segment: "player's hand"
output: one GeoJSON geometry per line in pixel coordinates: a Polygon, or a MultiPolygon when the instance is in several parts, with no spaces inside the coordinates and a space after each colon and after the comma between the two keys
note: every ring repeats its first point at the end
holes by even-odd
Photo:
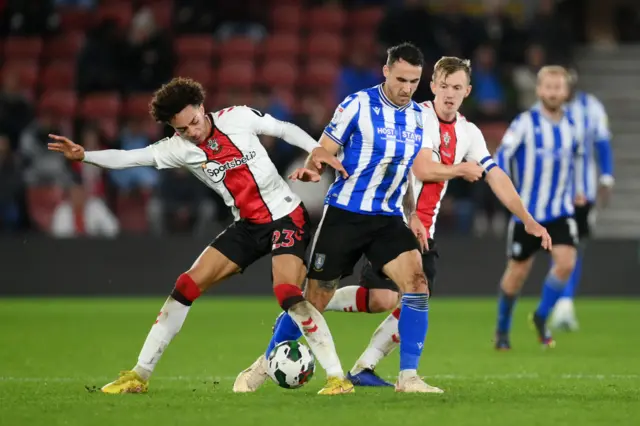
{"type": "Polygon", "coordinates": [[[480,165],[475,162],[464,162],[457,165],[458,171],[458,176],[464,179],[469,182],[475,182],[481,179],[485,170],[480,165]]]}
{"type": "Polygon", "coordinates": [[[586,205],[587,203],[587,199],[585,195],[583,194],[577,194],[574,199],[574,205],[577,206],[582,207],[586,205]]]}
{"type": "Polygon", "coordinates": [[[319,170],[323,170],[323,164],[327,164],[339,172],[345,179],[349,177],[341,162],[335,156],[328,152],[325,148],[321,147],[317,147],[311,151],[311,160],[316,168],[319,170]]]}
{"type": "Polygon", "coordinates": [[[75,161],[83,161],[85,154],[85,149],[80,145],[76,144],[72,141],[66,137],[52,134],[48,134],[49,137],[57,142],[48,143],[48,149],[51,151],[59,152],[63,154],[68,160],[75,161]]]}
{"type": "Polygon", "coordinates": [[[545,227],[544,227],[534,220],[525,223],[525,231],[529,234],[541,238],[541,245],[543,249],[550,251],[552,248],[552,240],[545,227]]]}
{"type": "Polygon", "coordinates": [[[408,223],[410,228],[418,240],[422,253],[429,250],[429,248],[426,229],[416,213],[413,213],[409,218],[408,223]]]}
{"type": "Polygon", "coordinates": [[[302,167],[294,170],[288,177],[294,181],[299,180],[303,182],[320,182],[321,178],[320,174],[312,170],[302,167]]]}

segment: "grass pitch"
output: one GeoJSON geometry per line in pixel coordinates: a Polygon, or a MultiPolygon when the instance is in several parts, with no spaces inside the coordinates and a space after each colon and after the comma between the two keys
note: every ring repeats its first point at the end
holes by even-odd
{"type": "MultiPolygon", "coordinates": [[[[430,329],[420,371],[430,383],[446,390],[444,395],[396,395],[392,389],[357,389],[357,394],[329,397],[315,395],[324,382],[324,373],[319,367],[313,380],[300,390],[284,390],[270,383],[252,395],[234,395],[230,388],[237,373],[248,366],[266,346],[273,321],[279,310],[274,299],[229,299],[205,298],[195,303],[180,335],[173,341],[156,370],[147,395],[106,395],[86,390],[115,379],[119,370],[132,368],[145,337],[165,299],[0,299],[0,426],[41,425],[280,425],[414,425],[640,425],[640,300],[582,299],[577,304],[582,330],[574,334],[556,333],[557,349],[542,351],[525,319],[536,301],[519,300],[514,318],[513,351],[500,354],[491,349],[496,309],[494,300],[434,298],[431,304],[430,329]]],[[[350,368],[384,315],[332,313],[326,314],[346,371],[350,368]]],[[[392,378],[397,371],[397,352],[382,363],[377,371],[392,378]]]]}

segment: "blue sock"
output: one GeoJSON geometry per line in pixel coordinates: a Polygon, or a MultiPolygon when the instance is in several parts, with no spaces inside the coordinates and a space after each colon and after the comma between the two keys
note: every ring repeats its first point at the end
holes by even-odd
{"type": "Polygon", "coordinates": [[[557,301],[563,293],[566,283],[556,277],[549,271],[543,286],[540,302],[536,311],[537,316],[545,320],[547,319],[557,301]]]}
{"type": "Polygon", "coordinates": [[[302,336],[302,332],[300,330],[298,326],[291,318],[286,312],[280,321],[273,334],[266,351],[264,356],[268,356],[275,346],[280,343],[285,341],[292,340],[298,340],[302,336]]]}
{"type": "Polygon", "coordinates": [[[582,260],[583,256],[579,254],[577,257],[575,266],[563,292],[562,297],[564,297],[573,299],[579,283],[581,277],[582,267],[582,260]]]}
{"type": "Polygon", "coordinates": [[[426,337],[428,326],[428,296],[424,293],[407,293],[402,296],[401,305],[401,311],[398,324],[398,328],[400,339],[400,370],[417,370],[426,337]]]}
{"type": "Polygon", "coordinates": [[[498,306],[497,333],[502,334],[508,334],[510,330],[511,326],[513,308],[517,299],[517,295],[507,295],[501,288],[498,302],[498,306]]]}

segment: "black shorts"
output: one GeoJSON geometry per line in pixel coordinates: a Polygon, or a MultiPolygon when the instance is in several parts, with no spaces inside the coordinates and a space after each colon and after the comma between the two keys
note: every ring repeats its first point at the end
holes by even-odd
{"type": "MultiPolygon", "coordinates": [[[[507,244],[507,256],[514,260],[522,261],[526,260],[536,253],[541,247],[541,239],[526,233],[523,223],[512,221],[509,224],[507,244]]],[[[547,230],[552,240],[552,245],[562,245],[577,246],[579,241],[577,225],[574,217],[563,217],[545,223],[541,223],[547,230]]]]}
{"type": "Polygon", "coordinates": [[[312,279],[325,280],[335,280],[352,274],[354,266],[364,254],[371,263],[374,272],[380,272],[384,266],[404,252],[419,249],[418,241],[404,221],[402,216],[369,215],[352,212],[332,206],[327,206],[317,229],[310,259],[308,277],[312,279]]]}
{"type": "Polygon", "coordinates": [[[243,270],[262,257],[270,253],[274,256],[282,254],[292,254],[305,261],[307,248],[311,239],[311,229],[309,216],[302,202],[295,210],[288,215],[269,223],[263,224],[256,224],[240,220],[233,223],[215,238],[211,245],[236,264],[243,270]]]}
{"type": "Polygon", "coordinates": [[[580,240],[588,238],[590,236],[593,217],[591,213],[593,205],[592,203],[588,203],[582,206],[575,206],[575,212],[574,214],[578,229],[578,233],[580,240]]]}
{"type": "MultiPolygon", "coordinates": [[[[387,289],[399,292],[399,288],[393,281],[382,274],[374,272],[370,262],[366,258],[362,268],[359,282],[360,286],[370,289],[387,289]]],[[[428,239],[429,251],[422,254],[422,258],[423,270],[427,278],[429,293],[432,294],[436,278],[436,260],[439,256],[434,240],[428,239]]]]}

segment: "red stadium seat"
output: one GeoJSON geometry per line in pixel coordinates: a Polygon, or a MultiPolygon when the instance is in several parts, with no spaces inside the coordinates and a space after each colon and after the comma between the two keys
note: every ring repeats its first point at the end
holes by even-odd
{"type": "Polygon", "coordinates": [[[176,77],[186,77],[191,78],[201,83],[206,88],[212,87],[215,83],[215,68],[212,67],[208,61],[198,60],[193,60],[180,63],[173,72],[176,77]]]}
{"type": "Polygon", "coordinates": [[[182,36],[174,41],[174,49],[179,61],[192,60],[202,60],[210,62],[213,58],[215,53],[216,47],[214,40],[211,36],[201,36],[194,35],[190,36],[182,36]]]}
{"type": "Polygon", "coordinates": [[[76,116],[77,100],[75,92],[66,90],[50,90],[45,92],[39,97],[38,110],[39,113],[48,112],[52,113],[56,117],[67,119],[72,119],[76,116]]]}
{"type": "Polygon", "coordinates": [[[300,40],[299,36],[288,33],[278,33],[271,36],[265,41],[263,48],[263,54],[266,60],[285,59],[296,59],[300,52],[300,40]]]}
{"type": "Polygon", "coordinates": [[[84,35],[79,32],[69,32],[56,37],[46,42],[44,52],[43,52],[45,59],[49,61],[54,60],[75,60],[77,56],[82,48],[84,41],[84,35]]]}
{"type": "Polygon", "coordinates": [[[303,75],[300,81],[301,86],[307,89],[316,89],[320,90],[334,87],[339,71],[338,65],[332,61],[315,60],[309,62],[305,68],[303,75]]]}
{"type": "Polygon", "coordinates": [[[255,81],[255,70],[252,62],[248,61],[237,61],[235,62],[231,62],[223,63],[222,67],[219,70],[218,79],[218,83],[220,90],[231,89],[236,89],[249,90],[255,81]]]}
{"type": "Polygon", "coordinates": [[[91,121],[95,123],[102,133],[107,139],[115,140],[118,136],[120,128],[117,118],[98,118],[91,121]]]}
{"type": "Polygon", "coordinates": [[[118,26],[124,29],[129,29],[133,16],[132,5],[128,2],[114,3],[110,2],[101,4],[98,8],[96,14],[98,22],[102,22],[108,20],[112,20],[116,22],[118,26]]]}
{"type": "Polygon", "coordinates": [[[147,1],[147,5],[150,9],[155,19],[156,23],[159,28],[166,29],[170,29],[171,27],[173,15],[173,2],[169,0],[154,0],[152,1],[147,1]]]}
{"type": "Polygon", "coordinates": [[[2,74],[3,78],[6,73],[12,73],[17,76],[20,89],[28,94],[35,90],[38,77],[38,66],[36,62],[25,60],[12,60],[10,59],[5,62],[2,68],[2,74]]]}
{"type": "Polygon", "coordinates": [[[81,102],[78,112],[81,117],[87,119],[103,119],[118,118],[121,106],[121,101],[119,95],[116,93],[99,93],[86,96],[81,102]]]}
{"type": "Polygon", "coordinates": [[[63,200],[64,193],[62,188],[55,186],[33,186],[26,189],[27,207],[29,212],[29,216],[33,221],[38,229],[43,232],[49,233],[54,212],[59,203],[63,200]]]}
{"type": "Polygon", "coordinates": [[[307,12],[305,21],[310,32],[334,32],[338,33],[342,32],[346,22],[346,13],[340,6],[324,6],[320,7],[314,8],[307,12]]]}
{"type": "Polygon", "coordinates": [[[149,116],[149,103],[153,95],[150,93],[146,94],[137,94],[129,96],[124,103],[122,110],[122,114],[125,119],[133,118],[136,119],[147,119],[149,116]]]}
{"type": "Polygon", "coordinates": [[[358,51],[365,53],[369,55],[376,56],[379,52],[380,46],[375,38],[371,37],[370,33],[355,33],[352,37],[347,40],[346,45],[349,52],[358,51]]]}
{"type": "Polygon", "coordinates": [[[299,6],[291,5],[284,5],[280,6],[275,6],[271,11],[271,21],[273,32],[297,33],[301,27],[302,23],[302,10],[299,6]]]}
{"type": "Polygon", "coordinates": [[[376,31],[384,15],[384,9],[381,7],[370,7],[366,8],[354,9],[349,15],[348,19],[349,25],[353,32],[363,32],[370,33],[376,31]]]}
{"type": "Polygon", "coordinates": [[[8,37],[4,43],[4,57],[8,60],[27,60],[38,61],[43,49],[43,42],[41,38],[37,37],[8,37]]]}
{"type": "Polygon", "coordinates": [[[75,80],[76,64],[73,62],[56,61],[45,67],[41,74],[39,86],[42,90],[53,89],[72,90],[75,85],[75,80]]]}
{"type": "Polygon", "coordinates": [[[268,60],[264,65],[260,73],[260,82],[265,85],[274,88],[284,88],[289,89],[295,87],[298,73],[296,63],[289,61],[274,61],[268,60]]]}
{"type": "Polygon", "coordinates": [[[332,33],[320,33],[316,34],[310,34],[307,39],[306,48],[306,55],[311,59],[328,59],[334,61],[338,61],[341,59],[343,51],[343,42],[342,37],[332,33]]]}
{"type": "Polygon", "coordinates": [[[256,54],[257,48],[256,44],[252,39],[245,37],[234,37],[224,42],[220,47],[219,56],[222,61],[231,60],[252,60],[256,54]]]}
{"type": "Polygon", "coordinates": [[[207,110],[214,112],[235,105],[252,105],[252,92],[242,89],[237,90],[217,91],[207,102],[207,110]]]}
{"type": "Polygon", "coordinates": [[[115,211],[122,231],[130,233],[145,233],[148,231],[147,210],[147,198],[136,194],[119,194],[116,199],[115,211]]]}
{"type": "Polygon", "coordinates": [[[60,26],[62,31],[66,33],[71,32],[79,32],[84,33],[94,26],[96,14],[93,11],[81,8],[72,8],[70,9],[64,9],[60,11],[60,26]]]}

